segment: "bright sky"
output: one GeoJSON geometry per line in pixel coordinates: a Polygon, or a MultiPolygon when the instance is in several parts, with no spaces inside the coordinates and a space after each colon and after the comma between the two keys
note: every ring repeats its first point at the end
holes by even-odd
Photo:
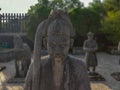
{"type": "MultiPolygon", "coordinates": [[[[2,8],[2,11],[1,9],[0,13],[7,13],[5,12],[10,13],[26,13],[30,7],[30,6],[35,4],[39,1],[37,0],[0,0],[0,8],[2,8]]],[[[84,5],[87,6],[89,2],[92,2],[92,0],[81,0],[79,1],[84,2],[84,5]]]]}

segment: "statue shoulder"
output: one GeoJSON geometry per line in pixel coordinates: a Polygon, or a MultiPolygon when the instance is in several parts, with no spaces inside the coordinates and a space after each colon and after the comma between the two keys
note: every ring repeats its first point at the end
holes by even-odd
{"type": "Polygon", "coordinates": [[[41,62],[40,62],[43,67],[48,61],[49,57],[49,55],[46,55],[46,56],[41,57],[41,62]]]}
{"type": "Polygon", "coordinates": [[[80,68],[85,67],[85,63],[78,58],[73,56],[69,56],[71,61],[76,68],[80,68]]]}
{"type": "Polygon", "coordinates": [[[87,69],[85,63],[79,59],[78,59],[75,57],[71,57],[70,59],[74,68],[75,72],[78,77],[80,77],[84,75],[84,73],[87,73],[87,69]]]}

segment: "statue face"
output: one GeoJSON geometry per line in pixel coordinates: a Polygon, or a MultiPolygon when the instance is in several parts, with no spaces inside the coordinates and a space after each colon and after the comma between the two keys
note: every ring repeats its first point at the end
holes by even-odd
{"type": "Polygon", "coordinates": [[[52,58],[56,59],[57,58],[62,59],[62,60],[67,56],[70,44],[70,39],[69,35],[68,37],[64,35],[49,35],[47,39],[47,46],[48,52],[52,58]]]}
{"type": "Polygon", "coordinates": [[[93,39],[93,35],[88,35],[88,39],[91,40],[93,39]]]}

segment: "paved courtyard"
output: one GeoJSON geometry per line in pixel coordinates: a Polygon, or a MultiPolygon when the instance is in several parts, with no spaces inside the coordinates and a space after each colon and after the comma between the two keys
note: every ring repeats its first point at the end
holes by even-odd
{"type": "MultiPolygon", "coordinates": [[[[98,65],[96,71],[97,72],[103,76],[106,80],[106,81],[95,82],[91,82],[91,86],[92,90],[120,90],[120,81],[116,81],[115,79],[111,77],[111,73],[116,72],[120,72],[120,65],[118,64],[119,60],[118,61],[119,57],[120,56],[115,55],[111,55],[104,53],[97,53],[98,63],[98,65]]],[[[7,69],[2,72],[0,72],[0,90],[24,90],[22,89],[23,83],[19,84],[9,84],[5,83],[6,81],[12,77],[14,77],[15,73],[15,70],[14,61],[11,61],[11,62],[4,64],[0,64],[1,65],[6,65],[7,67],[7,69]]],[[[74,56],[79,58],[80,60],[84,61],[84,55],[74,55],[74,56]]]]}
{"type": "MultiPolygon", "coordinates": [[[[96,72],[97,72],[103,76],[106,80],[107,81],[101,82],[94,82],[91,84],[106,85],[108,87],[110,88],[108,89],[93,89],[96,90],[120,90],[120,81],[116,81],[115,79],[111,77],[111,73],[116,72],[120,72],[119,57],[118,55],[112,55],[105,53],[97,53],[98,63],[98,67],[97,65],[96,72]]],[[[84,55],[75,55],[75,56],[84,61],[84,55]]],[[[97,87],[97,86],[98,85],[94,86],[97,87]]]]}

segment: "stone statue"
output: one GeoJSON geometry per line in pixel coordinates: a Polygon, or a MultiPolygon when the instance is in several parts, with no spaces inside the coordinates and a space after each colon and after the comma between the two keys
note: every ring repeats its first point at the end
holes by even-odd
{"type": "Polygon", "coordinates": [[[94,34],[91,32],[90,32],[87,34],[88,38],[88,39],[84,41],[83,50],[86,52],[85,57],[86,62],[88,71],[89,71],[90,67],[92,67],[94,72],[95,72],[95,69],[97,65],[98,64],[96,55],[96,51],[98,48],[96,41],[93,39],[94,34]]]}
{"type": "MultiPolygon", "coordinates": [[[[118,44],[118,52],[120,53],[120,40],[118,44]]],[[[119,60],[119,64],[120,64],[120,60],[119,60]]],[[[120,58],[119,58],[120,59],[120,58]]]]}
{"type": "Polygon", "coordinates": [[[24,49],[23,54],[21,65],[22,76],[25,77],[29,68],[29,67],[31,63],[31,50],[27,43],[23,43],[23,51],[24,49]]]}
{"type": "Polygon", "coordinates": [[[26,77],[25,83],[24,90],[90,90],[90,86],[86,68],[83,62],[82,62],[74,57],[68,55],[68,53],[70,46],[70,39],[74,37],[75,33],[75,32],[72,27],[72,25],[69,18],[67,13],[66,13],[61,10],[51,11],[50,15],[47,20],[44,21],[38,26],[35,39],[34,52],[33,62],[30,66],[29,70],[26,77]],[[41,49],[41,45],[42,37],[46,37],[47,39],[47,47],[49,55],[44,57],[41,57],[40,51],[41,49]]]}
{"type": "Polygon", "coordinates": [[[22,38],[18,35],[17,35],[15,36],[14,37],[14,43],[15,55],[15,59],[16,73],[16,77],[25,77],[27,73],[29,66],[31,62],[31,50],[27,43],[23,43],[23,42],[22,38]]]}

